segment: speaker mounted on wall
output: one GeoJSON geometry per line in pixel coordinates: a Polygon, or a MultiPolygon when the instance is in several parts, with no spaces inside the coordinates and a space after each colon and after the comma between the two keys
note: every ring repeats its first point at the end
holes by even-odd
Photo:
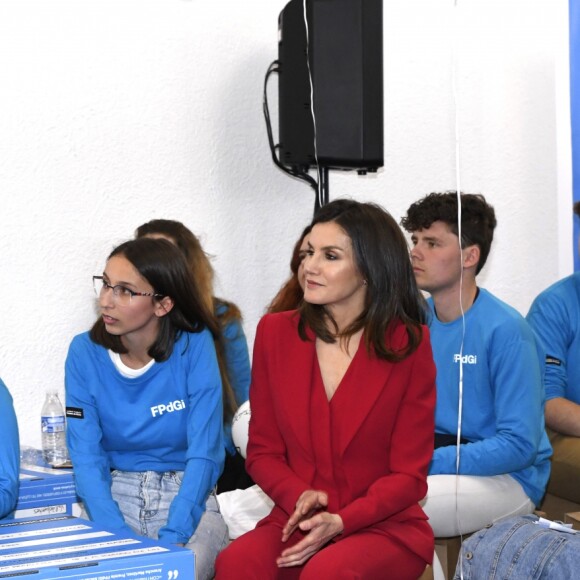
{"type": "Polygon", "coordinates": [[[342,170],[375,171],[383,165],[383,45],[382,0],[290,0],[280,14],[278,66],[279,88],[279,159],[282,164],[307,171],[309,167],[316,166],[342,170]],[[306,1],[307,38],[304,11],[306,1]],[[312,83],[313,108],[311,98],[311,79],[312,83]],[[314,111],[315,127],[313,122],[312,107],[314,111]],[[316,134],[316,150],[313,144],[316,134]]]}

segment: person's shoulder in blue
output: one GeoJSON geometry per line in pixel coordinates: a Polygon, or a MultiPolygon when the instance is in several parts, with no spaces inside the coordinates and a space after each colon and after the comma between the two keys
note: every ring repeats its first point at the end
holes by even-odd
{"type": "Polygon", "coordinates": [[[224,340],[224,354],[231,385],[237,406],[247,401],[249,397],[249,390],[251,374],[250,360],[246,337],[243,328],[241,314],[237,306],[230,302],[215,298],[215,313],[221,327],[224,340]]]}
{"type": "MultiPolygon", "coordinates": [[[[237,306],[222,299],[214,299],[215,307],[215,313],[222,331],[223,341],[223,351],[229,384],[235,401],[235,406],[238,407],[248,400],[251,377],[251,367],[246,337],[243,328],[241,314],[237,306]]],[[[231,421],[227,420],[224,423],[224,441],[227,451],[230,456],[237,454],[231,433],[231,421]]]]}
{"type": "Polygon", "coordinates": [[[19,436],[17,420],[13,404],[13,400],[4,382],[0,378],[0,430],[1,434],[0,441],[0,519],[9,516],[16,506],[18,496],[20,457],[19,436]]]}
{"type": "Polygon", "coordinates": [[[555,283],[537,296],[528,312],[527,319],[542,343],[546,353],[546,415],[547,425],[557,431],[580,437],[580,366],[577,362],[577,354],[580,350],[580,271],[555,283]],[[559,407],[566,406],[565,410],[559,407]]]}
{"type": "Polygon", "coordinates": [[[412,235],[411,257],[418,286],[429,294],[430,326],[434,357],[437,369],[437,391],[435,447],[430,469],[429,494],[425,508],[437,535],[450,536],[475,530],[503,515],[530,512],[543,496],[549,475],[551,450],[544,428],[543,353],[525,319],[513,308],[477,285],[476,277],[484,266],[490,251],[496,222],[495,212],[482,195],[447,193],[430,194],[412,205],[401,223],[412,235]],[[459,476],[459,503],[455,505],[455,493],[446,496],[453,498],[451,512],[459,505],[459,518],[448,517],[449,522],[462,524],[437,527],[444,517],[439,510],[437,494],[454,483],[445,476],[459,476]],[[458,225],[458,199],[461,203],[461,234],[458,225]],[[486,506],[478,517],[475,501],[486,506]],[[487,500],[495,506],[490,510],[487,500]]]}

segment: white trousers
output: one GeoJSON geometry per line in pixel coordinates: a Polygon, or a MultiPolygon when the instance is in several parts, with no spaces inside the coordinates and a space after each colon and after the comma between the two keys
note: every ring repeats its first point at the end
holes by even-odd
{"type": "Polygon", "coordinates": [[[420,504],[427,515],[435,537],[451,537],[474,532],[496,521],[507,517],[532,513],[535,507],[518,482],[509,475],[486,476],[446,475],[434,475],[428,477],[428,494],[420,504]]]}

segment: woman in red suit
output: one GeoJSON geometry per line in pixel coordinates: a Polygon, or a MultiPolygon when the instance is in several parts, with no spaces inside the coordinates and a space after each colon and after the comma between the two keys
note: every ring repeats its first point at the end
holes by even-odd
{"type": "Polygon", "coordinates": [[[217,558],[217,579],[281,578],[322,579],[356,578],[400,580],[418,578],[433,556],[433,533],[418,502],[425,497],[427,472],[433,449],[435,391],[435,373],[421,295],[417,289],[404,236],[393,218],[379,206],[339,199],[323,207],[313,220],[304,267],[306,283],[303,305],[296,311],[265,315],[259,324],[255,343],[250,396],[252,414],[250,423],[247,468],[252,477],[275,502],[273,510],[255,529],[236,540],[217,558]]]}

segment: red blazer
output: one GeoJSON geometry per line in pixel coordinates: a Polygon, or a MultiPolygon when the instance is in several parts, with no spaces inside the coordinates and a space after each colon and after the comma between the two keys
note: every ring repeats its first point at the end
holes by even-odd
{"type": "MultiPolygon", "coordinates": [[[[329,511],[341,515],[345,531],[335,541],[361,530],[371,530],[393,537],[430,563],[433,553],[433,533],[418,502],[426,496],[428,467],[433,451],[435,395],[435,370],[427,327],[423,327],[423,341],[417,351],[400,363],[391,363],[368,355],[363,339],[333,400],[343,387],[344,380],[353,381],[357,388],[348,389],[341,395],[340,406],[334,408],[334,426],[338,441],[333,442],[340,456],[340,466],[344,476],[334,489],[323,490],[329,494],[329,511]]],[[[313,333],[306,342],[298,337],[298,316],[294,311],[264,316],[258,326],[254,349],[250,398],[252,413],[250,418],[247,469],[254,480],[277,504],[264,522],[285,524],[302,492],[313,487],[315,468],[311,437],[311,422],[318,419],[310,413],[311,384],[316,353],[313,333]]],[[[399,324],[393,335],[393,343],[401,347],[407,340],[405,328],[399,324]]]]}

